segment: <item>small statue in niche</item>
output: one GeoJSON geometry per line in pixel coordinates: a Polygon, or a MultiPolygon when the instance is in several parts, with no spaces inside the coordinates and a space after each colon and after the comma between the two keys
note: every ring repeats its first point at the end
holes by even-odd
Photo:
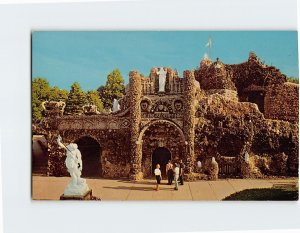
{"type": "Polygon", "coordinates": [[[245,162],[248,163],[249,163],[249,154],[246,150],[244,157],[245,162]]]}

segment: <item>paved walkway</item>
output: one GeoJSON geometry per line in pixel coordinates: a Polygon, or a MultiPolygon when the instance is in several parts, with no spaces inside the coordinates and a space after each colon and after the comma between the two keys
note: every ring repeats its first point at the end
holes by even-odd
{"type": "MultiPolygon", "coordinates": [[[[298,179],[294,178],[289,179],[267,180],[239,179],[226,179],[215,181],[205,181],[185,182],[184,186],[180,186],[178,191],[173,190],[174,185],[170,186],[166,184],[167,180],[163,180],[159,191],[155,191],[155,180],[146,180],[138,182],[133,182],[125,180],[95,179],[87,179],[87,183],[93,192],[93,195],[99,197],[103,200],[221,200],[227,196],[242,190],[252,188],[269,188],[275,185],[294,184],[298,184],[298,179]]],[[[32,198],[38,200],[58,200],[60,196],[63,192],[70,178],[68,177],[51,177],[33,176],[32,181],[32,198]]]]}

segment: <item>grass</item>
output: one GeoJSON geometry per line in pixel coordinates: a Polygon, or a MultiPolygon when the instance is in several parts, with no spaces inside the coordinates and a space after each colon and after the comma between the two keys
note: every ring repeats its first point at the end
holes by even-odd
{"type": "Polygon", "coordinates": [[[280,187],[276,188],[275,187],[271,188],[265,188],[257,189],[259,188],[253,189],[248,189],[235,193],[229,196],[222,200],[226,200],[257,201],[289,201],[294,200],[292,201],[297,201],[299,197],[298,191],[298,187],[284,187],[280,188],[280,187]]]}

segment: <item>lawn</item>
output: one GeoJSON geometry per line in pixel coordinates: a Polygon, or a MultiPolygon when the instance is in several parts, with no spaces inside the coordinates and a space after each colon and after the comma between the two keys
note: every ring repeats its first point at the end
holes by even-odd
{"type": "Polygon", "coordinates": [[[283,201],[292,200],[297,201],[299,196],[298,191],[298,187],[284,187],[280,188],[265,188],[257,189],[259,188],[253,189],[247,189],[233,194],[223,199],[224,200],[233,200],[252,201],[263,201],[267,200],[274,201],[283,201]]]}

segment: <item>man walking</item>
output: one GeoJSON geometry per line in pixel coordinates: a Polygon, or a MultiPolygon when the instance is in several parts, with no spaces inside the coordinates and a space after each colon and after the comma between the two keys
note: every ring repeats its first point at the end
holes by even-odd
{"type": "Polygon", "coordinates": [[[173,189],[178,190],[178,185],[179,173],[180,175],[179,170],[180,170],[179,165],[178,163],[175,163],[174,174],[174,176],[175,188],[173,189]]]}
{"type": "Polygon", "coordinates": [[[173,175],[174,177],[173,172],[174,174],[173,167],[173,163],[172,165],[171,160],[169,160],[166,166],[166,172],[168,180],[168,185],[171,185],[173,181],[174,178],[173,175]]]}
{"type": "Polygon", "coordinates": [[[184,179],[183,178],[185,165],[183,163],[182,159],[180,159],[179,164],[179,180],[181,185],[185,184],[184,183],[184,179]]]}

